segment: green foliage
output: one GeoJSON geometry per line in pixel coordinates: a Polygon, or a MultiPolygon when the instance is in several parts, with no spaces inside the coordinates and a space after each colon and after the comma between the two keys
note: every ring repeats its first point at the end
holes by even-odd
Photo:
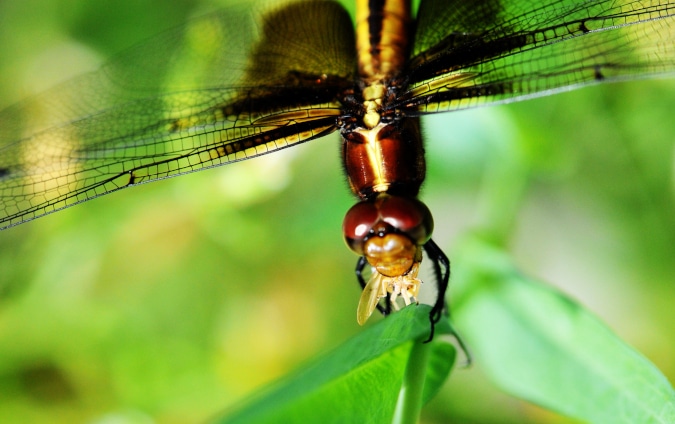
{"type": "Polygon", "coordinates": [[[373,423],[412,422],[409,417],[392,421],[396,407],[404,409],[406,403],[415,402],[414,397],[426,402],[436,393],[447,377],[454,362],[454,348],[441,337],[451,333],[446,320],[438,326],[436,339],[428,344],[421,343],[428,335],[430,306],[407,307],[402,311],[362,332],[333,351],[302,367],[258,395],[241,409],[227,416],[219,422],[228,423],[261,423],[276,422],[295,423],[318,422],[332,423],[361,422],[373,423]]]}
{"type": "MultiPolygon", "coordinates": [[[[455,312],[476,361],[481,363],[495,382],[508,393],[586,422],[601,423],[670,423],[675,421],[675,392],[665,377],[643,356],[623,342],[595,317],[569,298],[523,275],[510,262],[506,253],[476,237],[467,240],[461,249],[459,278],[463,283],[463,291],[458,294],[455,312]]],[[[431,346],[431,359],[426,363],[413,354],[428,330],[428,307],[408,308],[366,330],[331,353],[300,369],[254,398],[240,410],[220,421],[224,423],[287,422],[366,422],[371,423],[416,422],[415,418],[392,422],[397,395],[408,373],[426,376],[427,385],[416,385],[407,392],[407,396],[420,396],[427,402],[441,385],[449,372],[455,356],[453,346],[435,340],[431,346]]],[[[451,334],[446,320],[437,335],[451,334]]]]}
{"type": "Polygon", "coordinates": [[[461,277],[469,291],[460,295],[461,309],[459,324],[464,331],[478,361],[482,363],[494,381],[507,392],[572,417],[595,423],[675,423],[675,392],[665,377],[645,357],[623,342],[595,317],[572,300],[544,285],[525,276],[513,267],[505,253],[479,240],[469,241],[458,260],[463,261],[461,277]]]}

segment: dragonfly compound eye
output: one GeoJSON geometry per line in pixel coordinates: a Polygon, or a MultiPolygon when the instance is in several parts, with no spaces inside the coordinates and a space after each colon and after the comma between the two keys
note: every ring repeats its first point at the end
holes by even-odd
{"type": "Polygon", "coordinates": [[[380,221],[380,217],[375,203],[364,201],[353,206],[347,213],[343,222],[343,235],[348,246],[351,250],[360,255],[363,255],[363,244],[365,239],[371,235],[375,226],[380,221]]]}
{"type": "Polygon", "coordinates": [[[413,198],[385,195],[380,197],[375,201],[378,206],[379,214],[382,221],[392,226],[396,231],[404,234],[411,238],[418,246],[424,245],[431,237],[433,229],[433,219],[430,211],[423,203],[413,198]]]}
{"type": "Polygon", "coordinates": [[[413,245],[421,246],[430,239],[433,228],[433,220],[429,209],[421,202],[416,199],[398,196],[393,196],[383,193],[372,201],[363,201],[353,206],[347,213],[343,222],[343,234],[346,242],[350,249],[360,255],[364,255],[364,243],[372,237],[383,237],[389,234],[397,234],[402,237],[410,239],[413,245]]]}

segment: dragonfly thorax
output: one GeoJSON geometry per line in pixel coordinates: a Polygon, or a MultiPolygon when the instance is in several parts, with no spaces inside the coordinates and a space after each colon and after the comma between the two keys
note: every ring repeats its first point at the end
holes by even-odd
{"type": "Polygon", "coordinates": [[[386,89],[385,85],[381,83],[376,83],[370,85],[363,90],[363,104],[365,112],[362,119],[364,126],[368,129],[373,129],[380,123],[381,117],[380,113],[382,106],[383,99],[386,89]]]}
{"type": "Polygon", "coordinates": [[[356,128],[348,130],[342,132],[343,141],[342,145],[343,163],[350,187],[354,194],[363,200],[374,198],[381,193],[412,197],[416,197],[420,187],[425,177],[426,170],[423,147],[419,130],[419,122],[415,119],[409,118],[387,122],[382,119],[377,126],[371,129],[363,128],[356,128]]]}

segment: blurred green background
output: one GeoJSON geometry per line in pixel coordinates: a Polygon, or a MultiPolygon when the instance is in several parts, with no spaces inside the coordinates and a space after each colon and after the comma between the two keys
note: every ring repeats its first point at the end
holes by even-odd
{"type": "MultiPolygon", "coordinates": [[[[355,319],[359,291],[352,272],[356,259],[341,242],[341,219],[352,203],[340,166],[338,137],[329,137],[259,159],[122,191],[0,233],[0,422],[200,422],[214,416],[314,356],[336,346],[360,330],[355,319]]],[[[436,218],[435,239],[450,255],[460,247],[462,235],[481,228],[503,228],[514,259],[525,272],[547,281],[587,307],[663,371],[672,383],[675,379],[675,180],[675,80],[656,80],[599,86],[516,104],[439,115],[425,121],[429,173],[422,197],[436,218]],[[515,184],[492,184],[507,175],[515,184]],[[502,214],[493,205],[506,205],[502,214]]],[[[7,0],[0,3],[0,106],[4,107],[96,66],[113,54],[185,19],[218,7],[218,1],[179,0],[7,0]]],[[[571,421],[509,397],[490,386],[477,362],[472,368],[456,370],[442,392],[423,412],[424,423],[562,423],[571,421]]]]}

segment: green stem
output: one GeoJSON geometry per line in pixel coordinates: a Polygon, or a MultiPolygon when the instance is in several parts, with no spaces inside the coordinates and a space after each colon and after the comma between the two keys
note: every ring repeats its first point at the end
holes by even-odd
{"type": "Polygon", "coordinates": [[[414,341],[408,360],[393,419],[391,424],[414,424],[418,422],[422,405],[422,399],[427,367],[431,345],[431,343],[423,343],[420,341],[414,341]]]}

